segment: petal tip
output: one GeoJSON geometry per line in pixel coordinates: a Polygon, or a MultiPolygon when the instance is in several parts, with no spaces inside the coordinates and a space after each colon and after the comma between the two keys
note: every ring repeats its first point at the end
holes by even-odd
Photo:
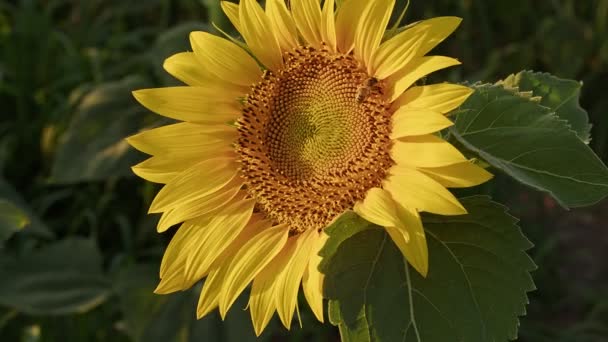
{"type": "Polygon", "coordinates": [[[420,265],[417,267],[415,267],[416,271],[424,278],[427,278],[428,272],[428,262],[427,264],[421,265],[420,265]]]}
{"type": "Polygon", "coordinates": [[[153,293],[160,295],[167,294],[169,294],[175,291],[168,288],[167,284],[161,279],[159,283],[155,289],[154,288],[153,293]]]}
{"type": "Polygon", "coordinates": [[[135,90],[131,92],[132,96],[139,102],[142,103],[142,98],[143,100],[146,96],[146,89],[138,89],[140,90],[135,90]]]}

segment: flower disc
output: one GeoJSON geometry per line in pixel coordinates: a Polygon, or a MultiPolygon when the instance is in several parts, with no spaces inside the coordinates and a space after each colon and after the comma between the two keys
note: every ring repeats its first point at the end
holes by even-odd
{"type": "Polygon", "coordinates": [[[285,54],[285,66],[276,72],[268,71],[264,74],[262,81],[255,85],[247,96],[242,118],[238,122],[240,134],[237,145],[247,190],[256,200],[262,210],[279,223],[287,223],[293,232],[323,228],[336,216],[353,206],[356,201],[363,199],[368,189],[379,186],[392,162],[390,155],[390,120],[389,105],[384,98],[381,84],[375,82],[352,56],[309,47],[303,47],[285,54]]]}

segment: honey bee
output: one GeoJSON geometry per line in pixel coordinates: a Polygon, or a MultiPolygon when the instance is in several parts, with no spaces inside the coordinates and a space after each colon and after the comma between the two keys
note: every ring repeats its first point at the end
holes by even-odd
{"type": "Polygon", "coordinates": [[[381,92],[381,88],[379,84],[379,80],[374,77],[370,77],[365,80],[357,89],[356,95],[356,99],[357,103],[361,104],[372,92],[372,91],[381,92]]]}

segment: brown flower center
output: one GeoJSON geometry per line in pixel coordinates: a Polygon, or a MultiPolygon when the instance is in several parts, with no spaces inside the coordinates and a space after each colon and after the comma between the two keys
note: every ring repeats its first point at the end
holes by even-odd
{"type": "Polygon", "coordinates": [[[323,229],[337,216],[354,205],[356,201],[363,199],[368,189],[379,186],[387,170],[393,163],[389,155],[390,141],[390,120],[389,105],[383,95],[383,84],[370,77],[352,55],[335,54],[328,51],[302,47],[284,55],[285,66],[276,73],[267,71],[260,82],[253,86],[246,99],[242,115],[238,122],[240,133],[236,149],[240,157],[243,177],[249,194],[255,198],[261,211],[278,223],[288,223],[293,234],[309,229],[323,229]]]}

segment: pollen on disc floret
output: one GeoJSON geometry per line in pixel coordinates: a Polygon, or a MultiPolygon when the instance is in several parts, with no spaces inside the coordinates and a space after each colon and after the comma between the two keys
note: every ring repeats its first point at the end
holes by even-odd
{"type": "Polygon", "coordinates": [[[247,191],[257,201],[259,210],[278,223],[288,224],[292,233],[298,233],[308,229],[321,229],[329,224],[335,217],[353,206],[356,201],[363,199],[368,189],[379,186],[393,162],[389,156],[390,142],[390,106],[383,95],[383,86],[368,75],[358,61],[351,55],[330,52],[324,48],[300,47],[284,55],[284,67],[276,72],[266,71],[261,81],[253,86],[245,101],[242,117],[238,120],[239,136],[236,146],[247,191]]]}

